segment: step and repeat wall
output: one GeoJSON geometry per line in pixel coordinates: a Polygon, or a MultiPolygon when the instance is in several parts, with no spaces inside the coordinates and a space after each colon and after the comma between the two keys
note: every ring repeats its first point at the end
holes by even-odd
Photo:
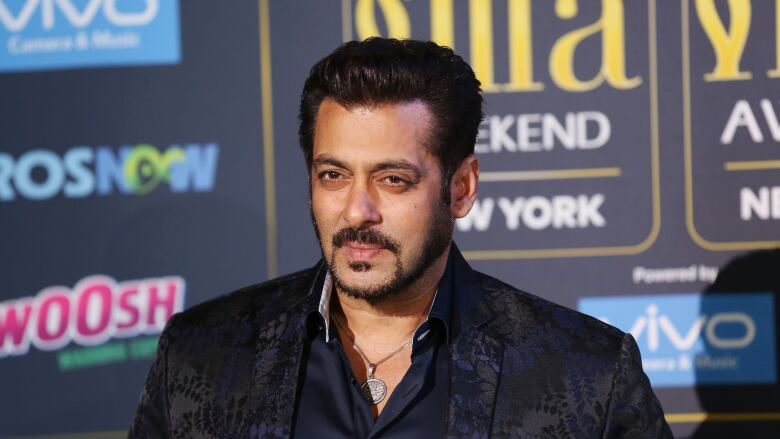
{"type": "Polygon", "coordinates": [[[297,104],[309,67],[344,41],[376,35],[433,40],[451,47],[469,61],[484,86],[486,116],[475,148],[482,165],[478,200],[469,216],[457,222],[456,241],[473,266],[528,291],[595,316],[634,334],[646,369],[677,437],[732,437],[734,433],[765,435],[780,433],[777,320],[780,273],[780,1],[720,0],[248,0],[225,2],[198,0],[0,0],[0,437],[98,432],[119,436],[128,428],[162,328],[172,314],[240,287],[314,265],[320,254],[309,218],[306,170],[297,142],[297,104]]]}

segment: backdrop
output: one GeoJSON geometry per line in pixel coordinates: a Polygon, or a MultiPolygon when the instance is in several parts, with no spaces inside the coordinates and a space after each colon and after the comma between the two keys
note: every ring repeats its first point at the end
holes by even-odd
{"type": "Polygon", "coordinates": [[[780,101],[780,0],[319,0],[246,0],[226,2],[193,0],[0,0],[0,437],[102,432],[94,437],[121,437],[129,426],[161,330],[171,314],[237,288],[313,265],[320,255],[309,219],[306,171],[297,143],[297,104],[309,67],[344,41],[376,35],[433,40],[452,47],[471,63],[484,87],[487,114],[476,148],[482,164],[479,198],[470,215],[457,222],[456,241],[475,268],[554,301],[599,317],[635,335],[645,366],[677,437],[731,437],[738,432],[757,437],[780,433],[777,318],[780,287],[780,101]]]}

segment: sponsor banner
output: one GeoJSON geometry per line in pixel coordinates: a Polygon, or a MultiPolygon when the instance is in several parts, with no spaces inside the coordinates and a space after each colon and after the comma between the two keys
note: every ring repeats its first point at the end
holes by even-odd
{"type": "Polygon", "coordinates": [[[380,35],[402,38],[430,39],[454,49],[470,63],[483,87],[487,115],[480,128],[475,150],[481,161],[479,197],[467,217],[457,220],[458,241],[468,259],[513,259],[642,253],[654,243],[660,228],[660,198],[657,90],[655,1],[639,2],[608,1],[592,2],[472,1],[466,6],[451,1],[379,2],[357,0],[342,2],[345,40],[380,35]],[[625,205],[633,206],[628,216],[625,205]]]}
{"type": "Polygon", "coordinates": [[[166,64],[178,63],[180,59],[179,0],[0,0],[0,72],[68,68],[128,65],[166,64]]]}
{"type": "Polygon", "coordinates": [[[32,347],[42,351],[59,351],[72,344],[84,347],[61,351],[57,358],[60,369],[66,370],[81,366],[105,364],[128,358],[140,358],[154,352],[156,337],[133,340],[127,345],[110,341],[138,336],[160,334],[170,316],[183,309],[185,293],[185,281],[179,276],[159,277],[120,282],[104,275],[93,275],[82,279],[72,288],[57,286],[45,288],[33,297],[26,297],[0,302],[0,359],[26,355],[32,347]]]}
{"type": "Polygon", "coordinates": [[[694,2],[680,1],[683,30],[681,44],[683,59],[682,74],[684,143],[686,226],[691,238],[704,249],[718,251],[775,248],[780,245],[780,150],[777,146],[780,141],[780,105],[776,91],[780,77],[780,51],[778,47],[780,23],[780,3],[764,1],[730,1],[701,0],[694,2]]]}
{"type": "Polygon", "coordinates": [[[192,143],[183,145],[172,145],[163,150],[149,144],[141,144],[133,146],[123,146],[117,149],[105,146],[96,147],[80,146],[69,149],[62,154],[43,149],[29,150],[16,157],[0,151],[0,202],[13,201],[20,198],[31,200],[47,200],[60,194],[67,198],[82,198],[95,195],[104,196],[116,193],[142,195],[148,194],[162,184],[167,185],[172,193],[197,192],[207,192],[213,190],[219,153],[219,145],[211,143],[203,144],[192,143]]]}
{"type": "Polygon", "coordinates": [[[641,349],[643,367],[655,387],[690,386],[700,384],[722,385],[727,384],[767,384],[776,382],[775,322],[772,293],[745,293],[741,294],[685,294],[640,296],[592,297],[579,299],[578,309],[632,334],[641,349]]]}

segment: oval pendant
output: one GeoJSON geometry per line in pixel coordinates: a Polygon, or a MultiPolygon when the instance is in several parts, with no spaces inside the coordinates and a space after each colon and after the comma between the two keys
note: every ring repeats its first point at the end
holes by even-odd
{"type": "Polygon", "coordinates": [[[361,390],[369,403],[375,405],[381,402],[385,398],[387,391],[387,387],[384,381],[376,378],[370,378],[361,385],[361,390]]]}

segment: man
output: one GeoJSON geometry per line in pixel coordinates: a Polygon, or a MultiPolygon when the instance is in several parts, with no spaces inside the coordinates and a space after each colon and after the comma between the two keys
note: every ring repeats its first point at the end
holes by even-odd
{"type": "Polygon", "coordinates": [[[632,337],[596,320],[521,291],[471,269],[452,242],[454,220],[467,215],[476,197],[479,165],[473,152],[478,126],[483,116],[479,84],[469,66],[450,50],[430,42],[373,39],[345,44],[313,67],[301,97],[299,136],[309,170],[312,216],[324,259],[311,269],[241,290],[173,316],[161,338],[159,349],[140,402],[130,437],[234,438],[243,437],[355,438],[614,437],[671,437],[660,407],[641,368],[638,350],[632,337]]]}

